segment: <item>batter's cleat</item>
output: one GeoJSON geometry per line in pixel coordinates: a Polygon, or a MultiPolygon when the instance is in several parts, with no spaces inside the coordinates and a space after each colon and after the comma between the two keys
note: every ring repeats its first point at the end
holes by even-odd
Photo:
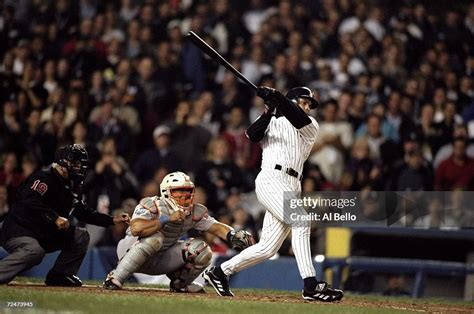
{"type": "Polygon", "coordinates": [[[323,281],[319,281],[316,286],[316,288],[312,291],[303,290],[302,295],[305,300],[312,301],[333,302],[338,301],[342,299],[344,295],[343,291],[339,289],[330,288],[329,284],[323,281]]]}
{"type": "Polygon", "coordinates": [[[69,274],[48,273],[45,280],[45,284],[48,286],[52,286],[71,287],[78,287],[82,286],[82,281],[77,276],[69,274]]]}
{"type": "Polygon", "coordinates": [[[194,282],[184,287],[182,287],[178,284],[175,282],[170,282],[170,292],[181,293],[206,293],[203,286],[200,284],[196,282],[194,282]]]}
{"type": "Polygon", "coordinates": [[[113,278],[112,274],[110,272],[103,283],[103,288],[107,290],[120,290],[122,289],[122,285],[117,279],[113,278]]]}
{"type": "Polygon", "coordinates": [[[204,272],[203,277],[206,281],[208,283],[212,286],[219,296],[228,296],[233,297],[234,295],[230,290],[229,284],[227,276],[223,273],[220,267],[212,267],[204,272]]]}

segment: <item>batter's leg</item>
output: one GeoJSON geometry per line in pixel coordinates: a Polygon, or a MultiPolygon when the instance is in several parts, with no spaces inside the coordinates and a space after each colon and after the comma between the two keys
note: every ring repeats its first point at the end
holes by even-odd
{"type": "Polygon", "coordinates": [[[301,221],[303,222],[296,223],[292,225],[292,246],[293,250],[297,263],[300,274],[303,279],[308,278],[315,277],[315,270],[313,264],[311,252],[310,241],[310,234],[311,230],[310,226],[310,222],[306,221],[301,221]]]}

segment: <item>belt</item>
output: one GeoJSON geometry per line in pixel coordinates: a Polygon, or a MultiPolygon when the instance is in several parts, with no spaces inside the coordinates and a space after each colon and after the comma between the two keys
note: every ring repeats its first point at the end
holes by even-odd
{"type": "Polygon", "coordinates": [[[281,165],[277,164],[276,164],[274,169],[278,170],[283,171],[287,174],[300,180],[301,182],[302,178],[302,175],[298,175],[300,174],[295,170],[292,168],[283,168],[281,165]]]}

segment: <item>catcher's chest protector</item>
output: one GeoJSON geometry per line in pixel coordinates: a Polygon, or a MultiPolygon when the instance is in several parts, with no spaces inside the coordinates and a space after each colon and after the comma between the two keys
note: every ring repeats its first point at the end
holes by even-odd
{"type": "MultiPolygon", "coordinates": [[[[160,231],[164,235],[163,251],[167,249],[175,243],[181,236],[194,227],[196,223],[200,221],[207,212],[207,208],[202,205],[198,204],[193,204],[192,214],[186,217],[184,221],[180,222],[174,222],[168,221],[160,231]]],[[[171,214],[169,209],[165,202],[160,199],[158,205],[161,215],[169,216],[171,214]]]]}

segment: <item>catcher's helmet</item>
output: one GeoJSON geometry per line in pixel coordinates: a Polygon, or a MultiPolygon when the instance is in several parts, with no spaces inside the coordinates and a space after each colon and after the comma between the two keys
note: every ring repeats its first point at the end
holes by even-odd
{"type": "Polygon", "coordinates": [[[69,179],[76,183],[82,183],[85,175],[88,168],[88,153],[82,145],[76,144],[71,145],[67,145],[59,148],[55,153],[55,162],[61,166],[66,168],[68,172],[69,179]]]}
{"type": "Polygon", "coordinates": [[[160,190],[162,199],[169,204],[174,211],[180,210],[185,211],[189,211],[193,204],[194,195],[195,189],[195,185],[191,180],[189,176],[182,172],[177,171],[168,174],[164,178],[160,185],[160,190]],[[173,198],[172,191],[181,189],[189,190],[188,199],[182,201],[176,198],[173,198]]]}
{"type": "Polygon", "coordinates": [[[307,99],[311,101],[311,106],[310,104],[311,109],[315,109],[319,106],[319,102],[315,99],[314,98],[314,94],[310,88],[306,87],[296,87],[291,89],[290,89],[286,95],[286,99],[287,98],[296,104],[298,98],[302,98],[307,99]]]}

